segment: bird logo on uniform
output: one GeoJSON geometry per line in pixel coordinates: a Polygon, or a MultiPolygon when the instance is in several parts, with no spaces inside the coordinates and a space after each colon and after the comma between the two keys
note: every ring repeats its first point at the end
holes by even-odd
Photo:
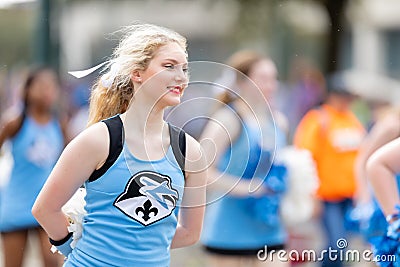
{"type": "Polygon", "coordinates": [[[163,207],[167,208],[167,204],[168,204],[166,200],[168,197],[168,199],[173,201],[178,198],[178,194],[176,190],[173,190],[168,187],[168,181],[164,181],[161,183],[156,182],[148,177],[144,176],[140,178],[140,182],[145,185],[139,189],[139,192],[145,195],[149,196],[149,198],[152,198],[158,201],[163,207]]]}
{"type": "Polygon", "coordinates": [[[169,216],[175,208],[177,201],[179,198],[178,191],[171,187],[171,177],[150,171],[144,171],[133,175],[127,184],[123,193],[119,195],[114,202],[114,206],[118,208],[121,212],[145,226],[149,225],[169,216]]]}

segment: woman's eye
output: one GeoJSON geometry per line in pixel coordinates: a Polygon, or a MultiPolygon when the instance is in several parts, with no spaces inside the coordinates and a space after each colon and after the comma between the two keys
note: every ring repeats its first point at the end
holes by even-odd
{"type": "Polygon", "coordinates": [[[170,69],[174,69],[176,67],[172,64],[168,64],[163,67],[170,69]]]}

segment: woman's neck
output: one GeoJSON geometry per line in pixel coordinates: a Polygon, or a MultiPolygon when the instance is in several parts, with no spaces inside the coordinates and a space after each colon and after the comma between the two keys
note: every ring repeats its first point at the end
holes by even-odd
{"type": "Polygon", "coordinates": [[[126,143],[130,151],[138,158],[145,160],[157,160],[165,156],[165,151],[167,151],[170,143],[168,127],[166,127],[166,124],[163,119],[163,109],[147,108],[143,105],[136,105],[133,103],[126,113],[121,115],[124,125],[126,143]]]}
{"type": "Polygon", "coordinates": [[[27,114],[32,117],[35,121],[41,124],[44,124],[48,122],[51,118],[51,112],[48,111],[50,110],[46,110],[38,108],[31,107],[27,109],[27,114]]]}
{"type": "Polygon", "coordinates": [[[137,105],[136,103],[132,103],[132,104],[126,112],[124,116],[125,116],[125,123],[126,131],[132,131],[138,134],[144,135],[144,133],[153,135],[154,134],[158,134],[162,133],[163,129],[165,123],[163,117],[164,113],[163,109],[159,109],[155,106],[151,107],[145,107],[142,105],[137,105]]]}

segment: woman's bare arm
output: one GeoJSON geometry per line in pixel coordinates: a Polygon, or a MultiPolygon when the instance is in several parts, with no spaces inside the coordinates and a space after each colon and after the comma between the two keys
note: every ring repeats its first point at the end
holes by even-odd
{"type": "Polygon", "coordinates": [[[202,228],[206,198],[206,184],[208,172],[207,171],[207,161],[203,152],[198,142],[191,137],[188,136],[187,141],[187,151],[185,172],[188,174],[185,180],[185,187],[179,218],[178,226],[174,237],[172,241],[171,248],[178,248],[191,245],[195,243],[199,240],[202,228]]]}
{"type": "Polygon", "coordinates": [[[46,231],[51,239],[56,240],[60,240],[67,236],[68,232],[67,228],[68,222],[61,209],[65,203],[69,200],[79,187],[86,181],[93,171],[103,164],[108,155],[109,149],[109,140],[107,126],[103,123],[97,123],[84,131],[68,144],[62,154],[37,198],[32,210],[34,216],[46,231]]]}
{"type": "Polygon", "coordinates": [[[363,203],[369,201],[370,197],[370,193],[368,187],[366,169],[366,165],[369,158],[378,148],[400,136],[400,119],[397,114],[392,114],[377,122],[370,132],[363,141],[360,148],[356,161],[355,166],[355,172],[358,185],[356,196],[356,202],[363,203]]]}
{"type": "Polygon", "coordinates": [[[226,173],[221,173],[217,168],[217,164],[227,148],[233,144],[240,134],[241,130],[241,123],[237,116],[232,113],[229,109],[222,109],[216,113],[214,117],[209,120],[200,138],[200,142],[210,166],[207,184],[208,188],[214,190],[218,190],[224,193],[228,193],[238,196],[248,196],[250,192],[259,195],[263,192],[262,187],[259,187],[259,191],[251,192],[251,190],[256,185],[260,184],[261,180],[251,182],[251,180],[245,180],[240,177],[233,176],[226,173]]]}
{"type": "Polygon", "coordinates": [[[377,150],[370,158],[367,163],[367,176],[370,181],[377,199],[385,215],[388,215],[397,212],[394,205],[399,204],[399,198],[398,187],[395,175],[400,172],[400,138],[397,138],[377,150]]]}
{"type": "Polygon", "coordinates": [[[21,119],[22,119],[19,115],[18,117],[4,121],[1,122],[0,129],[0,149],[6,140],[13,137],[16,133],[21,123],[21,119]]]}

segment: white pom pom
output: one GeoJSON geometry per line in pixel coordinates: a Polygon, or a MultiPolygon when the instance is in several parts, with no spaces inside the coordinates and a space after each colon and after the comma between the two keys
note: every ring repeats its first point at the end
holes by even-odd
{"type": "Polygon", "coordinates": [[[277,162],[282,162],[287,167],[288,173],[288,189],[282,201],[281,208],[281,214],[284,221],[288,226],[292,226],[310,219],[313,213],[314,207],[313,195],[318,187],[318,178],[315,164],[310,152],[306,150],[297,148],[293,146],[289,146],[279,151],[279,153],[276,158],[277,162]]]}
{"type": "Polygon", "coordinates": [[[14,162],[11,152],[11,144],[7,142],[8,143],[5,143],[0,151],[0,188],[4,186],[8,182],[14,162]]]}
{"type": "Polygon", "coordinates": [[[62,211],[67,215],[70,220],[70,226],[68,227],[68,231],[73,233],[73,240],[71,244],[71,248],[75,248],[76,244],[81,237],[83,228],[82,222],[84,217],[87,213],[85,209],[86,203],[84,199],[86,195],[86,188],[79,188],[70,200],[62,207],[62,211]]]}

